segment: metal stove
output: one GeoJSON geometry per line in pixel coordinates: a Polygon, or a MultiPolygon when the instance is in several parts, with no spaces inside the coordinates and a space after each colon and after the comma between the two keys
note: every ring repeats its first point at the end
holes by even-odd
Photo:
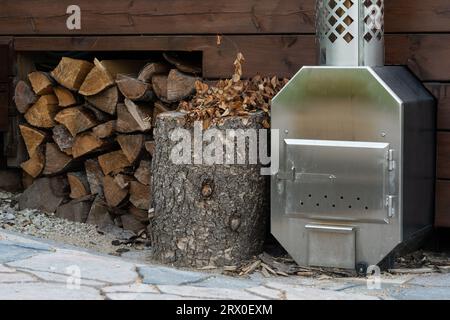
{"type": "Polygon", "coordinates": [[[318,0],[317,5],[317,32],[320,67],[303,67],[272,101],[272,127],[280,131],[279,137],[272,136],[272,150],[279,150],[279,171],[271,177],[271,232],[300,265],[348,268],[354,269],[357,264],[376,265],[398,246],[431,228],[434,207],[435,139],[435,101],[425,88],[406,68],[398,66],[384,66],[384,4],[382,0],[318,0]]]}

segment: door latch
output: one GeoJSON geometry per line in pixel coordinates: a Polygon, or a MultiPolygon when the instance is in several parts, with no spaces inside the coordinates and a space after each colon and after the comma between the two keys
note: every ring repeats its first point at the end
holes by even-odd
{"type": "Polygon", "coordinates": [[[387,156],[388,164],[388,169],[389,171],[393,171],[395,168],[394,151],[393,149],[389,149],[388,152],[387,156]]]}
{"type": "Polygon", "coordinates": [[[386,206],[388,213],[388,217],[391,218],[395,216],[395,199],[396,197],[392,195],[388,195],[386,198],[386,206]]]}

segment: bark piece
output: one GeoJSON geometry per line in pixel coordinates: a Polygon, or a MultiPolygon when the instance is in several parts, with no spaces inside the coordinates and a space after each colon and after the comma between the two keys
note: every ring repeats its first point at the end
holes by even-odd
{"type": "Polygon", "coordinates": [[[74,94],[69,90],[63,87],[59,86],[54,88],[54,93],[58,99],[58,103],[59,107],[69,107],[77,104],[77,100],[74,94]]]}
{"type": "Polygon", "coordinates": [[[92,201],[77,201],[73,200],[61,206],[57,209],[55,214],[57,217],[71,221],[82,223],[85,223],[88,217],[92,203],[92,201]]]}
{"type": "Polygon", "coordinates": [[[128,190],[127,189],[123,189],[115,182],[114,178],[108,175],[103,178],[103,186],[105,198],[108,205],[108,206],[112,207],[116,207],[117,206],[126,198],[128,194],[128,190]]]}
{"type": "Polygon", "coordinates": [[[43,143],[46,138],[46,134],[42,131],[32,127],[24,125],[19,125],[19,128],[27,149],[29,155],[31,158],[42,143],[43,143]]]}
{"type": "Polygon", "coordinates": [[[73,137],[64,125],[57,125],[52,129],[53,133],[53,139],[54,141],[58,146],[60,150],[66,153],[72,148],[74,142],[74,138],[73,137]]]}
{"type": "Polygon", "coordinates": [[[70,194],[70,198],[74,199],[78,199],[86,196],[90,194],[90,190],[89,185],[86,174],[85,172],[72,172],[67,174],[68,182],[70,186],[71,193],[70,194]]]}
{"type": "Polygon", "coordinates": [[[191,56],[181,54],[164,52],[166,53],[163,53],[163,57],[170,63],[174,65],[179,70],[183,72],[195,74],[201,74],[202,71],[201,64],[190,57],[191,56]]]}
{"type": "Polygon", "coordinates": [[[92,133],[97,137],[101,139],[107,138],[113,135],[115,128],[116,121],[114,120],[112,120],[105,123],[101,124],[97,126],[92,129],[92,133]]]}
{"type": "Polygon", "coordinates": [[[46,145],[45,160],[46,158],[43,174],[47,175],[51,175],[61,173],[68,169],[73,159],[69,156],[59,150],[58,146],[54,143],[47,143],[46,145]]]}
{"type": "Polygon", "coordinates": [[[149,154],[150,154],[152,158],[154,157],[155,149],[155,142],[153,141],[146,141],[145,144],[145,148],[149,154]]]}
{"type": "Polygon", "coordinates": [[[150,187],[136,181],[131,181],[133,182],[130,182],[129,190],[130,196],[130,202],[136,207],[143,210],[148,210],[150,207],[151,198],[150,187]]]}
{"type": "Polygon", "coordinates": [[[165,74],[169,72],[170,70],[170,66],[164,63],[149,63],[144,66],[140,72],[138,76],[138,80],[149,83],[151,82],[153,76],[159,74],[165,74]]]}
{"type": "Polygon", "coordinates": [[[123,229],[132,231],[136,234],[139,234],[141,231],[146,229],[146,226],[141,222],[134,216],[130,214],[126,215],[121,216],[121,218],[123,229]]]}
{"type": "Polygon", "coordinates": [[[147,160],[142,160],[139,165],[135,172],[134,177],[141,183],[148,186],[150,185],[151,175],[151,162],[147,160]]]}
{"type": "Polygon", "coordinates": [[[151,85],[147,83],[132,77],[123,75],[119,75],[116,83],[121,93],[127,98],[133,101],[152,101],[154,98],[154,96],[151,85]]]}
{"type": "Polygon", "coordinates": [[[49,95],[53,93],[53,87],[51,78],[46,73],[38,71],[36,71],[29,74],[28,77],[34,92],[38,95],[49,95]]]}
{"type": "Polygon", "coordinates": [[[45,164],[45,158],[43,150],[43,148],[38,148],[33,154],[30,158],[30,159],[25,162],[21,164],[21,168],[30,176],[34,178],[38,177],[42,172],[44,168],[45,164]]]}
{"type": "Polygon", "coordinates": [[[54,79],[61,85],[71,90],[78,91],[85,79],[88,74],[94,66],[91,62],[65,57],[63,57],[57,67],[53,70],[51,74],[54,79]]]}
{"type": "Polygon", "coordinates": [[[73,158],[78,158],[92,152],[96,151],[104,146],[104,142],[100,139],[90,132],[86,132],[76,136],[72,148],[72,154],[73,158]]]}
{"type": "Polygon", "coordinates": [[[182,100],[187,98],[195,92],[195,83],[199,78],[188,75],[181,72],[176,69],[172,69],[169,74],[167,80],[167,100],[170,102],[178,102],[182,100]]]}
{"type": "Polygon", "coordinates": [[[119,99],[119,95],[118,91],[117,86],[112,86],[95,95],[89,96],[85,99],[91,104],[100,110],[112,115],[116,114],[116,110],[119,99]]]}
{"type": "Polygon", "coordinates": [[[160,101],[169,102],[167,96],[167,90],[168,76],[166,75],[154,75],[152,79],[152,85],[153,91],[160,101]]]}
{"type": "Polygon", "coordinates": [[[63,201],[66,197],[68,193],[68,184],[65,176],[59,176],[51,178],[47,177],[36,179],[30,187],[23,192],[19,199],[19,210],[30,209],[36,209],[44,212],[51,213],[55,212],[57,208],[63,201]]]}
{"type": "Polygon", "coordinates": [[[117,140],[123,152],[127,158],[130,163],[133,164],[142,152],[144,141],[144,135],[140,134],[137,134],[133,135],[118,135],[117,140]]]}
{"type": "Polygon", "coordinates": [[[131,163],[130,163],[125,155],[122,150],[118,150],[120,151],[116,151],[99,156],[98,159],[99,164],[105,176],[112,172],[116,170],[122,169],[126,167],[131,166],[131,163]]]}
{"type": "Polygon", "coordinates": [[[36,103],[25,113],[25,118],[29,124],[37,127],[44,128],[51,128],[56,125],[54,118],[59,109],[58,105],[58,101],[55,95],[45,95],[40,97],[36,103]]]}
{"type": "Polygon", "coordinates": [[[86,223],[96,225],[100,227],[103,227],[107,225],[114,225],[114,223],[112,219],[108,210],[108,208],[105,202],[101,197],[97,196],[92,204],[86,223]]]}
{"type": "Polygon", "coordinates": [[[88,159],[90,160],[86,160],[84,164],[87,178],[91,194],[96,194],[100,196],[101,198],[103,195],[103,189],[102,185],[104,176],[101,168],[97,160],[95,159],[88,159]]]}
{"type": "Polygon", "coordinates": [[[105,89],[113,85],[114,84],[114,80],[106,68],[102,64],[99,60],[95,59],[94,62],[95,66],[89,73],[86,77],[79,90],[79,94],[86,96],[91,96],[99,93],[105,89]]]}
{"type": "Polygon", "coordinates": [[[67,128],[74,138],[77,134],[92,128],[92,127],[96,126],[97,123],[90,113],[89,113],[82,107],[72,107],[61,110],[55,117],[55,120],[59,123],[63,124],[67,128]]]}
{"type": "Polygon", "coordinates": [[[23,114],[27,112],[27,111],[38,99],[37,95],[34,92],[30,86],[27,82],[21,80],[17,84],[15,88],[15,92],[14,99],[16,107],[19,112],[23,114]]]}

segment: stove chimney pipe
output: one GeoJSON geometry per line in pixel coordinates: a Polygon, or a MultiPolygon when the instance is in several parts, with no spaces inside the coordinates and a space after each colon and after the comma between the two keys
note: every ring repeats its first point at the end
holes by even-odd
{"type": "Polygon", "coordinates": [[[319,45],[319,64],[325,66],[370,66],[372,67],[384,65],[384,0],[317,0],[316,17],[317,38],[319,45]]]}

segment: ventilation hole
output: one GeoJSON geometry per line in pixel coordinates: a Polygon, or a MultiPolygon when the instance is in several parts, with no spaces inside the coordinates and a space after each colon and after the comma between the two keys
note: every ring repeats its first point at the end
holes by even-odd
{"type": "Polygon", "coordinates": [[[363,20],[366,25],[370,25],[372,21],[373,20],[369,17],[371,16],[366,16],[364,20],[363,20]]]}
{"type": "Polygon", "coordinates": [[[349,0],[345,0],[343,4],[347,9],[351,8],[353,6],[353,2],[349,0]]]}
{"type": "Polygon", "coordinates": [[[349,33],[348,33],[344,36],[344,40],[348,43],[350,43],[353,39],[354,37],[349,33]]]}
{"type": "Polygon", "coordinates": [[[304,202],[299,203],[303,206],[304,204],[304,202]]]}
{"type": "Polygon", "coordinates": [[[369,32],[365,34],[364,39],[368,42],[370,42],[372,39],[373,37],[369,32]]]}
{"type": "Polygon", "coordinates": [[[334,204],[331,206],[334,208],[337,206],[334,204]]]}
{"type": "Polygon", "coordinates": [[[343,24],[339,24],[336,28],[337,32],[340,34],[341,34],[345,31],[345,27],[343,26],[341,25],[343,24]]]}
{"type": "Polygon", "coordinates": [[[380,0],[378,0],[377,3],[376,3],[378,7],[381,7],[382,5],[382,1],[380,0]]]}
{"type": "Polygon", "coordinates": [[[353,207],[350,205],[347,207],[350,209],[353,207]]]}
{"type": "Polygon", "coordinates": [[[357,197],[357,200],[360,201],[360,197],[357,197]]]}
{"type": "Polygon", "coordinates": [[[376,40],[381,40],[382,38],[381,32],[379,32],[376,37],[378,39],[376,40]]]}
{"type": "Polygon", "coordinates": [[[336,11],[335,11],[338,16],[341,17],[345,14],[345,10],[339,7],[336,11]]]}
{"type": "Polygon", "coordinates": [[[324,195],[325,200],[327,198],[329,197],[326,195],[324,195]]]}
{"type": "Polygon", "coordinates": [[[335,8],[337,4],[335,0],[330,0],[328,3],[328,4],[331,9],[335,8]]]}
{"type": "Polygon", "coordinates": [[[368,8],[372,5],[372,1],[370,0],[365,0],[364,3],[365,7],[368,8]]]}
{"type": "Polygon", "coordinates": [[[366,206],[365,209],[366,210],[370,209],[366,206]]]}
{"type": "Polygon", "coordinates": [[[336,41],[337,37],[334,33],[331,33],[329,37],[328,37],[331,42],[334,43],[336,41]]]}
{"type": "Polygon", "coordinates": [[[321,205],[318,203],[316,203],[316,206],[319,207],[321,205]]]}
{"type": "Polygon", "coordinates": [[[339,198],[342,200],[345,198],[342,196],[339,198]]]}
{"type": "Polygon", "coordinates": [[[348,16],[342,21],[348,26],[350,26],[353,22],[354,20],[349,16],[348,16]]]}
{"type": "Polygon", "coordinates": [[[328,20],[328,21],[332,27],[333,26],[336,24],[337,20],[334,16],[331,16],[328,20]]]}
{"type": "Polygon", "coordinates": [[[310,194],[307,196],[310,198],[313,196],[310,194]]]}

